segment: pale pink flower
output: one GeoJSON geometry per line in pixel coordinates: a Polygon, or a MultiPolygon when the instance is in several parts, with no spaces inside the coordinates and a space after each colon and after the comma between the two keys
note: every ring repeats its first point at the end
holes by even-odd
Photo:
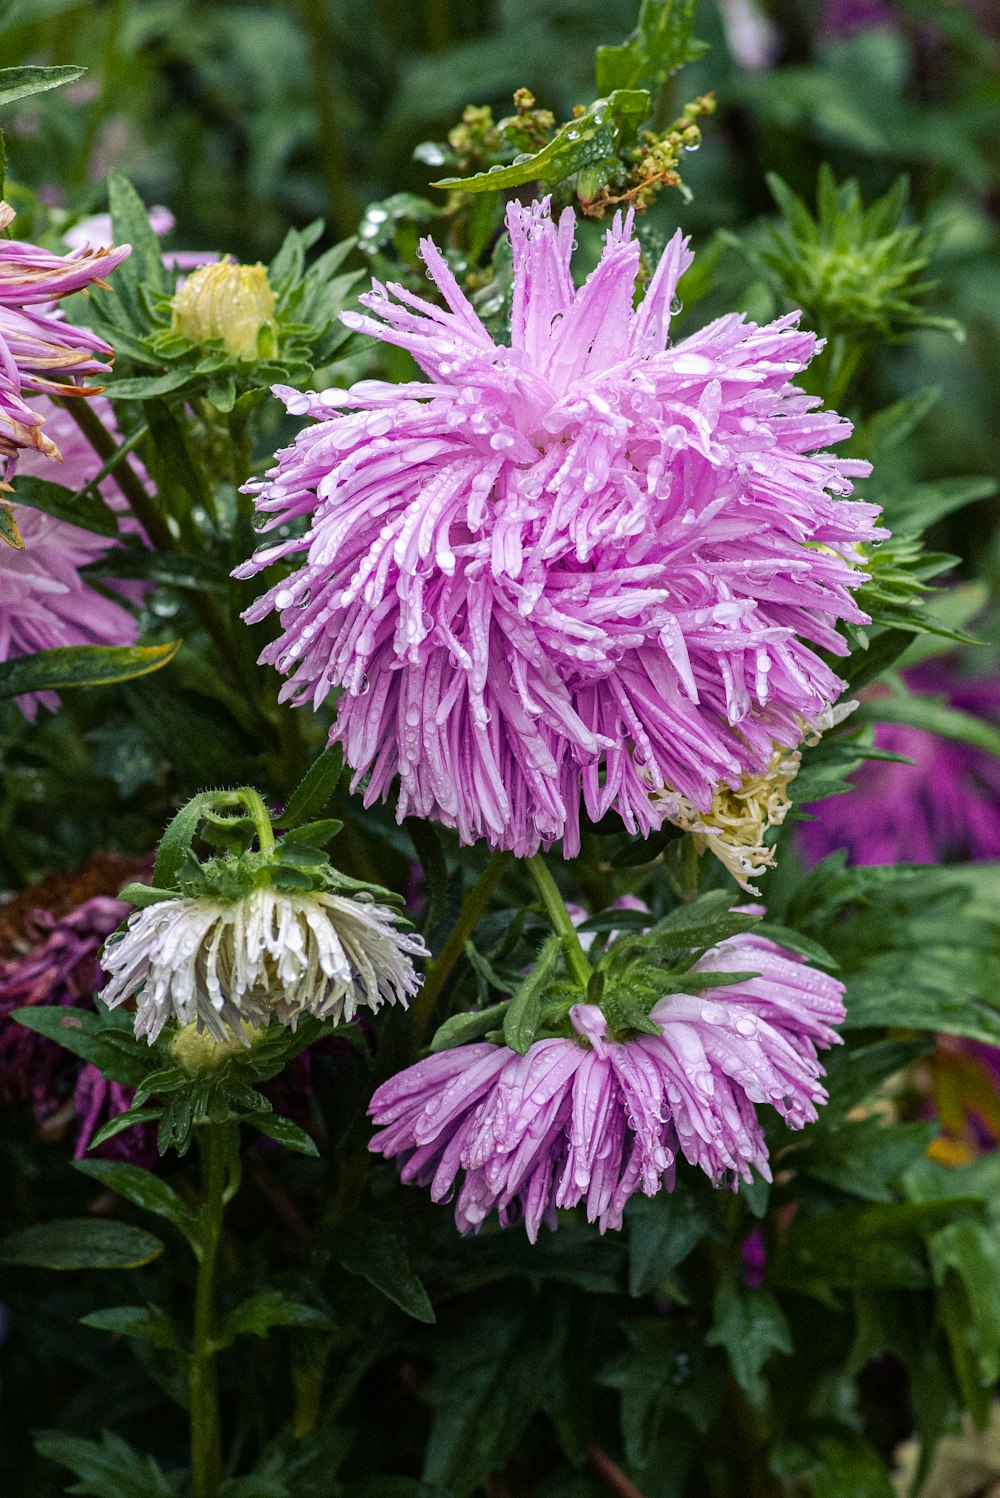
{"type": "Polygon", "coordinates": [[[373,381],[316,395],[275,387],[292,413],[315,418],[255,490],[268,528],[293,526],[294,535],[263,547],[236,575],[250,577],[273,562],[298,557],[298,570],[272,587],[244,616],[253,623],[277,611],[283,632],[260,656],[288,676],[282,698],[315,707],[341,687],[334,730],[369,805],[399,783],[397,816],[431,817],[523,856],[562,837],[567,856],[578,851],[580,799],[594,822],[614,808],[630,830],[648,834],[666,815],[650,792],[668,788],[707,812],[715,787],[765,773],[777,743],[792,748],[843,687],[817,651],[846,655],[838,620],[864,620],[850,593],[863,578],[857,542],[873,538],[876,508],[844,499],[868,464],[832,458],[824,449],[850,435],[850,425],[790,383],[818,350],[794,312],[763,328],[730,314],[673,346],[668,337],[676,281],[692,259],[680,233],[671,241],[637,310],[632,305],[641,252],[628,219],[616,218],[600,263],[580,290],[572,282],[573,214],[552,223],[547,202],[508,208],[514,267],[511,345],[498,344],[485,329],[432,240],[421,249],[445,307],[379,283],[362,299],[375,317],[343,314],[348,326],[409,351],[427,378],[396,385],[373,381]]]}
{"type": "Polygon", "coordinates": [[[613,1040],[600,1007],[578,1003],[570,1011],[571,1034],[537,1040],[523,1057],[504,1046],[478,1042],[430,1055],[379,1086],[369,1109],[378,1130],[369,1148],[399,1162],[403,1181],[430,1186],[433,1201],[455,1200],[455,1221],[461,1233],[475,1232],[495,1209],[503,1226],[522,1219],[533,1242],[542,1223],[555,1228],[557,1208],[581,1205],[602,1230],[621,1227],[624,1204],[637,1189],[650,1196],[673,1186],[677,1153],[722,1186],[752,1180],[754,1170],[770,1181],[768,1151],[754,1105],[770,1104],[793,1130],[813,1120],[826,1097],[816,1050],[839,1041],[833,1026],[843,1018],[843,985],[762,937],[744,934],[722,942],[694,965],[697,972],[757,972],[758,977],[693,995],[669,994],[649,1014],[661,1034],[613,1040]]]}

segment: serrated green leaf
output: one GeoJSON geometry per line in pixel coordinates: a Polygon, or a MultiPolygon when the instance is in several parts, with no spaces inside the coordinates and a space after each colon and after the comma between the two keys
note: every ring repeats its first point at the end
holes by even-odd
{"type": "Polygon", "coordinates": [[[759,1409],[765,1407],[768,1391],[761,1372],[774,1353],[792,1355],[793,1345],[787,1318],[772,1293],[764,1288],[747,1289],[730,1276],[720,1282],[715,1296],[713,1328],[706,1335],[706,1345],[723,1347],[728,1355],[734,1376],[752,1404],[759,1409]]]}
{"type": "Polygon", "coordinates": [[[596,57],[596,86],[599,94],[606,94],[616,89],[657,88],[685,63],[697,60],[708,50],[707,45],[692,36],[696,0],[642,0],[637,28],[632,37],[622,45],[598,47],[596,57]]]}
{"type": "Polygon", "coordinates": [[[646,91],[619,89],[591,104],[584,114],[563,126],[543,148],[508,166],[494,166],[474,176],[446,178],[432,184],[436,188],[474,193],[503,191],[537,180],[553,186],[579,171],[615,160],[622,144],[632,142],[641,123],[650,113],[650,99],[646,91]]]}
{"type": "Polygon", "coordinates": [[[14,697],[27,693],[114,684],[147,675],[168,665],[179,651],[182,641],[150,646],[108,646],[88,645],[52,648],[0,662],[0,699],[14,697]]]}
{"type": "Polygon", "coordinates": [[[718,1231],[718,1209],[714,1196],[695,1192],[678,1180],[677,1188],[670,1194],[663,1192],[651,1198],[637,1194],[630,1199],[624,1213],[628,1228],[629,1269],[629,1295],[638,1298],[656,1290],[668,1276],[702,1240],[716,1235],[718,1231]]]}
{"type": "Polygon", "coordinates": [[[939,1290],[938,1300],[959,1381],[968,1403],[980,1418],[985,1418],[990,1402],[990,1392],[1000,1373],[1000,1244],[993,1229],[972,1220],[951,1223],[929,1236],[928,1245],[932,1273],[939,1290]]]}
{"type": "Polygon", "coordinates": [[[540,1020],[542,1000],[546,986],[553,974],[562,949],[560,938],[552,935],[544,944],[533,968],[513,995],[503,1017],[503,1031],[506,1044],[519,1055],[525,1055],[534,1039],[540,1020]]]}
{"type": "Polygon", "coordinates": [[[295,1327],[321,1331],[332,1330],[334,1323],[329,1311],[299,1301],[276,1289],[262,1291],[246,1299],[226,1314],[216,1346],[218,1351],[230,1345],[238,1336],[251,1334],[265,1338],[273,1327],[295,1327]]]}
{"type": "Polygon", "coordinates": [[[135,1268],[149,1263],[163,1252],[164,1244],[148,1232],[128,1224],[111,1220],[92,1218],[67,1218],[34,1224],[0,1240],[0,1263],[55,1270],[135,1268]]]}
{"type": "Polygon", "coordinates": [[[340,780],[343,770],[343,752],[340,744],[336,743],[327,747],[316,759],[302,778],[289,800],[279,824],[283,828],[292,828],[310,821],[326,810],[340,780]]]}
{"type": "Polygon", "coordinates": [[[97,1498],[177,1498],[177,1488],[166,1476],[152,1457],[140,1454],[119,1437],[105,1431],[99,1442],[52,1431],[36,1435],[36,1449],[45,1459],[69,1469],[78,1480],[65,1492],[97,1498]]]}
{"type": "Polygon", "coordinates": [[[145,322],[137,294],[137,286],[141,285],[156,291],[166,290],[166,280],[160,244],[150,225],[148,211],[132,184],[124,174],[112,169],[107,178],[109,206],[116,243],[130,243],[133,252],[125,264],[127,272],[120,285],[116,276],[116,285],[123,300],[127,301],[137,326],[145,322]]]}

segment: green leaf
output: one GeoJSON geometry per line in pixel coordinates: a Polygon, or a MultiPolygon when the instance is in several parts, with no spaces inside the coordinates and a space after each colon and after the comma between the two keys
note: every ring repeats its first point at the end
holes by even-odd
{"type": "Polygon", "coordinates": [[[112,1019],[107,1013],[58,1005],[35,1005],[13,1011],[11,1018],[96,1066],[110,1080],[133,1086],[141,1084],[154,1063],[147,1045],[135,1039],[130,1016],[120,1011],[112,1019]]]}
{"type": "MultiPolygon", "coordinates": [[[[852,1431],[839,1435],[820,1434],[806,1443],[783,1436],[776,1441],[770,1453],[771,1471],[780,1478],[806,1479],[812,1498],[893,1498],[895,1490],[882,1460],[874,1448],[852,1431]]],[[[796,1481],[796,1491],[802,1490],[796,1481]]]]}
{"type": "Polygon", "coordinates": [[[119,533],[119,519],[98,494],[77,495],[60,485],[29,475],[20,475],[17,479],[16,499],[17,503],[49,514],[94,533],[116,538],[119,533]]]}
{"type": "Polygon", "coordinates": [[[593,102],[581,116],[564,125],[542,149],[508,166],[497,165],[473,176],[446,178],[432,184],[435,188],[452,189],[473,193],[504,190],[537,181],[553,186],[583,169],[616,162],[619,150],[634,140],[639,124],[650,115],[650,97],[645,91],[618,90],[593,102]]]}
{"type": "Polygon", "coordinates": [[[171,1186],[159,1176],[141,1167],[123,1162],[110,1160],[78,1160],[73,1163],[77,1170],[103,1186],[116,1192],[143,1210],[165,1218],[182,1233],[189,1242],[194,1243],[198,1237],[198,1217],[171,1186]]]}
{"type": "Polygon", "coordinates": [[[966,743],[1000,757],[1000,730],[979,717],[949,706],[943,699],[927,694],[905,694],[901,692],[876,699],[869,704],[868,710],[873,718],[881,722],[904,724],[949,739],[966,743]]]}
{"type": "Polygon", "coordinates": [[[710,891],[688,904],[680,906],[655,924],[649,933],[679,948],[708,947],[732,935],[754,929],[758,923],[758,917],[744,913],[734,912],[732,908],[735,896],[732,890],[710,891]]]}
{"type": "Polygon", "coordinates": [[[319,1157],[319,1150],[314,1140],[298,1125],[288,1118],[265,1113],[257,1113],[243,1121],[256,1130],[280,1144],[285,1148],[306,1156],[319,1157]]]}
{"type": "Polygon", "coordinates": [[[279,823],[282,828],[292,828],[311,821],[326,810],[335,792],[343,771],[343,752],[340,744],[336,743],[327,747],[317,758],[306,772],[291,796],[279,823]]]}
{"type": "Polygon", "coordinates": [[[895,663],[912,642],[912,632],[902,628],[881,629],[874,637],[866,650],[854,650],[849,658],[839,669],[841,675],[846,681],[852,693],[874,680],[895,663]]]}
{"type": "Polygon", "coordinates": [[[809,959],[813,963],[835,973],[840,966],[835,958],[818,942],[780,923],[765,919],[759,922],[753,929],[756,934],[809,959]]]}
{"type": "Polygon", "coordinates": [[[41,1456],[72,1471],[78,1481],[63,1491],[93,1498],[177,1498],[177,1489],[152,1457],[138,1453],[118,1436],[105,1431],[98,1442],[54,1431],[40,1433],[35,1440],[36,1449],[41,1456]]]}
{"type": "Polygon", "coordinates": [[[544,943],[534,967],[513,995],[504,1015],[502,1028],[506,1044],[520,1055],[525,1055],[535,1037],[540,1019],[543,994],[560,956],[562,948],[560,937],[552,936],[544,943]]]}
{"type": "Polygon", "coordinates": [[[766,1289],[746,1289],[730,1276],[720,1282],[714,1300],[714,1325],[705,1337],[707,1345],[725,1348],[735,1378],[753,1405],[758,1408],[764,1408],[768,1391],[761,1371],[774,1353],[790,1355],[793,1351],[790,1328],[784,1313],[774,1296],[766,1289]]]}
{"type": "Polygon", "coordinates": [[[985,1419],[991,1399],[991,1390],[1000,1375],[1000,1246],[994,1230],[970,1219],[949,1224],[929,1237],[928,1244],[932,1274],[939,1289],[938,1305],[949,1341],[958,1378],[966,1400],[978,1419],[985,1419]]]}
{"type": "Polygon", "coordinates": [[[627,1459],[639,1472],[651,1466],[679,1432],[678,1414],[684,1417],[704,1436],[717,1418],[725,1389],[726,1373],[725,1359],[699,1337],[693,1337],[689,1329],[661,1317],[654,1319],[634,1319],[625,1329],[631,1347],[599,1380],[603,1384],[621,1391],[621,1425],[627,1459]]]}
{"type": "Polygon", "coordinates": [[[433,1323],[436,1317],[423,1285],[411,1269],[405,1251],[390,1227],[362,1214],[355,1214],[344,1227],[339,1230],[333,1248],[339,1263],[348,1271],[365,1279],[409,1315],[422,1322],[433,1323]]]}
{"type": "Polygon", "coordinates": [[[483,1009],[456,1014],[447,1019],[436,1031],[429,1048],[432,1053],[440,1052],[483,1036],[501,1024],[501,1019],[510,1002],[506,1000],[483,1009]]]}
{"type": "Polygon", "coordinates": [[[793,1222],[784,1245],[768,1270],[774,1281],[832,1302],[836,1290],[895,1289],[922,1289],[929,1283],[930,1275],[924,1240],[930,1234],[956,1220],[982,1218],[981,1202],[959,1198],[925,1203],[879,1204],[848,1208],[793,1222]]]}
{"type": "Polygon", "coordinates": [[[971,996],[957,980],[962,953],[945,951],[927,955],[924,964],[918,959],[911,963],[900,952],[889,952],[871,960],[863,972],[848,979],[845,999],[847,1012],[844,1029],[899,1028],[948,1033],[1000,1047],[1000,1016],[995,1007],[971,996]]]}
{"type": "Polygon", "coordinates": [[[629,1294],[636,1298],[654,1291],[702,1240],[715,1235],[718,1229],[718,1208],[713,1195],[694,1192],[679,1180],[673,1194],[661,1193],[651,1199],[637,1194],[630,1199],[625,1212],[628,1228],[629,1272],[629,1294]]]}
{"type": "Polygon", "coordinates": [[[162,1308],[150,1305],[142,1306],[134,1305],[106,1308],[90,1313],[80,1318],[81,1324],[91,1328],[136,1339],[166,1350],[181,1352],[182,1347],[172,1320],[162,1308]]]}
{"type": "Polygon", "coordinates": [[[121,1222],[92,1218],[67,1218],[34,1224],[0,1240],[0,1263],[57,1270],[86,1269],[121,1269],[139,1267],[158,1257],[164,1246],[160,1240],[143,1230],[121,1222]]]}
{"type": "Polygon", "coordinates": [[[158,1107],[149,1108],[133,1108],[110,1119],[93,1134],[87,1149],[92,1151],[110,1139],[132,1127],[143,1123],[156,1121],[161,1115],[162,1110],[158,1107]]]}
{"type": "Polygon", "coordinates": [[[24,551],[24,542],[19,529],[12,509],[6,501],[0,501],[0,545],[5,545],[19,551],[24,551]]]}
{"type": "Polygon", "coordinates": [[[87,69],[77,66],[59,66],[47,67],[27,65],[0,69],[0,107],[11,104],[26,97],[58,87],[75,81],[84,75],[87,69]]]}
{"type": "Polygon", "coordinates": [[[227,596],[230,584],[226,568],[206,555],[178,551],[158,552],[143,548],[123,548],[112,552],[93,568],[91,574],[103,579],[107,577],[148,580],[181,589],[227,596]]]}
{"type": "Polygon", "coordinates": [[[14,697],[31,692],[61,690],[75,687],[108,685],[144,676],[169,664],[180,649],[181,641],[172,641],[165,644],[150,646],[107,646],[89,645],[53,648],[14,658],[0,664],[0,699],[14,697]]]}
{"type": "Polygon", "coordinates": [[[799,1169],[835,1188],[872,1202],[890,1202],[897,1198],[899,1178],[922,1156],[939,1130],[936,1122],[889,1125],[877,1117],[869,1117],[825,1128],[825,1118],[819,1128],[811,1132],[805,1150],[796,1154],[796,1163],[799,1169]]]}
{"type": "Polygon", "coordinates": [[[153,873],[153,886],[157,889],[173,889],[181,866],[191,849],[196,831],[206,812],[215,801],[215,792],[201,792],[181,807],[164,831],[159,843],[153,873]]]}
{"type": "Polygon", "coordinates": [[[223,1321],[220,1336],[215,1345],[217,1349],[225,1348],[239,1336],[251,1334],[265,1338],[273,1327],[290,1327],[307,1328],[318,1331],[330,1331],[334,1323],[329,1311],[302,1302],[288,1296],[280,1290],[265,1290],[246,1299],[226,1314],[223,1321]]]}
{"type": "Polygon", "coordinates": [[[124,286],[119,287],[119,293],[136,307],[135,288],[137,283],[156,291],[167,290],[160,244],[150,225],[148,210],[128,178],[121,171],[111,170],[107,179],[109,205],[115,242],[131,244],[132,254],[125,264],[128,272],[124,286]]]}
{"type": "Polygon", "coordinates": [[[659,88],[672,73],[688,62],[696,60],[708,50],[708,45],[691,36],[697,0],[642,0],[637,29],[626,43],[618,46],[600,46],[596,54],[596,86],[599,94],[606,94],[616,89],[659,88]]]}

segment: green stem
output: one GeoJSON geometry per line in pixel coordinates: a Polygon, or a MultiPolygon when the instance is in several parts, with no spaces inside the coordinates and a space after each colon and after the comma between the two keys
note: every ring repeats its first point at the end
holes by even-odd
{"type": "Polygon", "coordinates": [[[690,903],[698,896],[701,880],[701,868],[700,857],[691,834],[686,834],[667,845],[664,856],[664,866],[673,891],[683,903],[690,903]]]}
{"type": "Polygon", "coordinates": [[[356,227],[359,211],[349,184],[350,176],[341,128],[339,102],[335,93],[335,72],[329,35],[328,19],[324,0],[302,0],[302,13],[308,41],[309,56],[316,107],[319,120],[321,156],[325,186],[335,232],[342,236],[350,235],[356,227]]]}
{"type": "Polygon", "coordinates": [[[454,967],[464,952],[465,945],[479,921],[488,909],[493,894],[511,858],[509,853],[500,851],[493,854],[477,884],[467,894],[457,922],[440,953],[430,966],[425,982],[413,1010],[413,1023],[412,1030],[414,1050],[419,1049],[433,1014],[436,1003],[454,967]]]}
{"type": "Polygon", "coordinates": [[[450,29],[450,0],[426,0],[426,37],[429,50],[434,53],[441,52],[448,45],[450,29]]]}
{"type": "Polygon", "coordinates": [[[254,788],[247,786],[240,788],[237,794],[239,798],[249,811],[256,827],[258,844],[261,853],[266,854],[272,851],[275,845],[275,840],[270,817],[263,799],[254,788]]]}
{"type": "Polygon", "coordinates": [[[215,1272],[225,1206],[237,1187],[233,1161],[238,1155],[238,1134],[234,1146],[233,1133],[239,1126],[204,1124],[197,1130],[204,1196],[198,1223],[197,1269],[192,1354],[189,1373],[192,1498],[214,1498],[222,1479],[222,1464],[217,1377],[213,1360],[215,1352],[215,1272]]]}
{"type": "Polygon", "coordinates": [[[560,937],[567,966],[585,991],[593,971],[585,953],[562,896],[542,855],[537,853],[524,861],[532,877],[555,933],[560,937]]]}
{"type": "Polygon", "coordinates": [[[117,460],[113,468],[115,480],[136,518],[157,550],[168,551],[175,549],[176,543],[167,523],[139,476],[120,450],[120,445],[107,429],[85,399],[78,397],[66,397],[60,403],[77,425],[93,449],[105,463],[113,458],[117,460]]]}
{"type": "MultiPolygon", "coordinates": [[[[96,453],[105,461],[116,458],[113,470],[115,481],[156,551],[169,554],[177,549],[177,543],[165,519],[144,484],[101,421],[85,401],[78,398],[67,398],[60,403],[76,423],[96,453]]],[[[190,590],[191,606],[215,646],[220,662],[229,668],[230,679],[249,704],[260,726],[271,732],[272,723],[259,704],[260,683],[252,663],[244,657],[239,634],[234,635],[229,620],[211,597],[197,590],[190,590]]]]}

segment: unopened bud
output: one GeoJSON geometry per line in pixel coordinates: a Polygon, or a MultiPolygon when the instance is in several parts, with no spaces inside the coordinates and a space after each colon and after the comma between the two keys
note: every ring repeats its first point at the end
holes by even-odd
{"type": "Polygon", "coordinates": [[[246,266],[227,261],[200,266],[191,273],[172,301],[172,329],[194,344],[204,344],[211,340],[221,340],[227,353],[240,360],[254,360],[274,355],[277,339],[274,294],[268,282],[266,268],[260,264],[246,266]]]}
{"type": "Polygon", "coordinates": [[[199,1029],[197,1022],[193,1021],[178,1029],[171,1040],[169,1049],[172,1059],[187,1072],[192,1073],[215,1069],[234,1056],[245,1055],[252,1042],[254,1031],[252,1026],[241,1020],[239,1024],[239,1032],[227,1031],[223,1039],[218,1039],[207,1029],[199,1029]]]}

